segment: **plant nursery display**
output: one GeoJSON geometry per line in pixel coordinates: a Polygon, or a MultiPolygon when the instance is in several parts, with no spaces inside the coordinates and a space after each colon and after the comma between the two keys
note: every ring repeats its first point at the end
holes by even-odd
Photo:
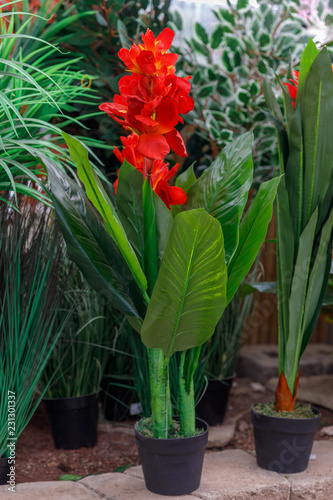
{"type": "MultiPolygon", "coordinates": [[[[76,266],[73,266],[56,320],[60,325],[70,309],[72,310],[71,317],[67,322],[64,330],[56,345],[43,373],[41,382],[46,389],[43,399],[50,421],[56,448],[74,449],[83,446],[93,447],[97,441],[98,397],[101,380],[110,351],[113,340],[113,331],[118,321],[119,313],[108,309],[105,301],[93,290],[89,288],[76,266]]],[[[68,268],[70,263],[66,261],[68,268]]]]}
{"type": "Polygon", "coordinates": [[[54,225],[46,207],[36,213],[29,203],[21,206],[21,214],[14,211],[3,202],[0,206],[0,371],[1,388],[0,403],[0,484],[7,483],[10,464],[15,463],[15,451],[16,443],[42,398],[43,393],[37,393],[37,388],[44,369],[70,315],[70,310],[56,325],[56,318],[68,275],[68,270],[64,270],[64,249],[59,230],[54,225]]]}
{"type": "Polygon", "coordinates": [[[279,344],[279,381],[276,391],[275,408],[277,412],[288,412],[289,419],[279,418],[279,413],[273,417],[253,410],[253,419],[257,445],[257,463],[264,468],[275,468],[281,472],[299,472],[307,467],[315,432],[319,424],[319,411],[313,410],[312,416],[307,414],[303,419],[295,420],[297,390],[300,376],[299,361],[309,341],[320,311],[330,272],[332,255],[333,202],[333,146],[330,134],[333,124],[333,79],[331,63],[326,47],[319,52],[311,40],[302,54],[299,71],[294,71],[283,88],[285,107],[286,126],[279,107],[270,88],[266,85],[266,97],[278,133],[280,157],[280,172],[284,176],[278,188],[276,203],[277,237],[277,253],[279,344]],[[303,452],[287,458],[285,454],[286,446],[296,446],[298,451],[302,448],[303,452]],[[264,434],[264,431],[274,430],[281,433],[278,442],[264,434]]]}
{"type": "Polygon", "coordinates": [[[147,487],[152,491],[164,494],[183,494],[195,490],[199,485],[204,451],[207,438],[207,423],[195,418],[193,378],[202,345],[214,332],[215,326],[251,267],[263,242],[272,213],[272,205],[280,179],[276,178],[262,184],[253,202],[241,221],[253,175],[252,150],[253,134],[244,134],[224,149],[209,169],[197,181],[191,168],[178,177],[174,187],[167,183],[177,172],[177,166],[169,170],[165,158],[171,149],[181,156],[186,156],[186,147],[175,125],[184,121],[181,116],[193,108],[189,79],[175,76],[176,54],[168,52],[173,39],[173,31],[167,27],[155,38],[149,28],[142,38],[142,44],[119,50],[119,56],[131,73],[119,81],[119,92],[112,102],[99,106],[132,133],[123,140],[124,148],[117,153],[124,160],[118,174],[115,201],[109,196],[89,163],[87,150],[76,140],[65,134],[65,138],[86,192],[48,159],[43,159],[48,171],[55,210],[71,256],[83,273],[89,284],[107,298],[113,306],[124,313],[148,349],[152,411],[152,421],[140,420],[135,429],[147,487]],[[169,360],[176,352],[180,352],[179,375],[179,419],[172,419],[169,375],[169,360]],[[172,456],[158,450],[172,447],[172,456]],[[159,460],[151,460],[158,453],[159,460]],[[191,459],[194,464],[190,475],[191,459]]]}

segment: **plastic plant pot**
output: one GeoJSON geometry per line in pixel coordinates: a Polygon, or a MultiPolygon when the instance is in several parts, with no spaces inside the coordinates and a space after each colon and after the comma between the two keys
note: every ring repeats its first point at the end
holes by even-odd
{"type": "Polygon", "coordinates": [[[224,420],[228,402],[230,391],[235,375],[224,379],[223,380],[213,379],[208,380],[208,384],[206,389],[201,398],[196,406],[196,410],[197,416],[207,422],[211,426],[222,424],[224,420]]]}
{"type": "Polygon", "coordinates": [[[255,410],[254,406],[251,407],[251,415],[254,431],[257,464],[261,468],[286,474],[302,472],[307,468],[314,440],[315,435],[319,425],[321,415],[319,411],[313,408],[316,417],[304,419],[302,418],[295,419],[270,416],[261,414],[255,410]]]}
{"type": "Polygon", "coordinates": [[[82,446],[93,447],[97,442],[98,404],[98,394],[91,394],[78,397],[53,399],[47,398],[43,399],[46,410],[50,421],[55,447],[59,449],[76,449],[82,446]]]}
{"type": "Polygon", "coordinates": [[[137,445],[142,466],[146,486],[149,491],[157,494],[175,496],[188,494],[196,490],[200,484],[204,455],[208,437],[208,424],[200,419],[196,419],[196,427],[205,430],[202,434],[192,437],[168,439],[159,439],[146,437],[139,433],[137,429],[138,423],[134,426],[137,445]]]}
{"type": "Polygon", "coordinates": [[[4,485],[5,484],[9,481],[10,465],[8,462],[8,458],[2,457],[0,457],[0,485],[4,485]]]}

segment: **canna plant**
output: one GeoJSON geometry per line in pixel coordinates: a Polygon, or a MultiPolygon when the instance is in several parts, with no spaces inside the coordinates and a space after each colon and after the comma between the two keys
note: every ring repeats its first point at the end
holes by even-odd
{"type": "Polygon", "coordinates": [[[156,39],[149,29],[142,37],[142,43],[120,51],[119,56],[131,73],[119,81],[120,94],[111,102],[99,106],[131,133],[123,141],[125,148],[117,153],[124,160],[117,177],[115,200],[109,196],[89,163],[88,153],[76,139],[64,135],[85,191],[48,159],[43,159],[48,171],[55,208],[70,254],[90,284],[110,301],[111,305],[123,312],[132,326],[140,335],[148,353],[153,426],[155,438],[168,438],[172,427],[172,418],[169,373],[170,360],[179,352],[178,378],[180,429],[182,436],[193,436],[195,431],[194,388],[193,380],[202,344],[210,338],[226,306],[231,300],[250,269],[265,237],[272,210],[272,205],[280,179],[276,178],[262,185],[246,214],[242,217],[253,176],[252,149],[253,137],[251,133],[241,136],[223,150],[209,169],[197,180],[191,167],[177,178],[175,187],[168,183],[178,167],[169,170],[165,157],[171,149],[182,157],[186,156],[186,147],[175,125],[184,120],[181,115],[193,108],[189,79],[175,76],[176,55],[168,52],[173,39],[173,31],[167,27],[156,39]]]}
{"type": "Polygon", "coordinates": [[[276,393],[276,411],[293,411],[296,398],[299,378],[299,361],[309,341],[320,311],[330,272],[332,251],[333,205],[333,146],[330,135],[333,124],[333,79],[331,63],[327,48],[318,51],[311,39],[302,55],[299,72],[294,71],[290,76],[290,80],[282,87],[285,105],[285,121],[271,89],[266,85],[266,101],[272,113],[278,134],[280,158],[280,172],[284,175],[278,189],[276,201],[277,239],[277,257],[279,328],[279,381],[276,393]]]}

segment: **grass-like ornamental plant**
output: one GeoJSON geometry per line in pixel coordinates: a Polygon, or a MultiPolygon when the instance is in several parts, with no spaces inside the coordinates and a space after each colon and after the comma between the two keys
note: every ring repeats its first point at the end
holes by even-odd
{"type": "Polygon", "coordinates": [[[296,398],[299,376],[299,361],[309,341],[320,311],[330,272],[332,252],[333,203],[333,143],[331,137],[333,125],[333,78],[330,58],[326,47],[319,52],[311,40],[302,54],[299,71],[290,76],[290,80],[283,89],[285,108],[285,120],[271,90],[266,85],[266,101],[271,110],[278,134],[280,154],[280,171],[283,176],[276,199],[279,332],[279,382],[276,394],[276,407],[278,411],[293,411],[296,398]]]}
{"type": "MultiPolygon", "coordinates": [[[[61,48],[62,37],[59,30],[78,17],[70,16],[60,22],[52,23],[60,4],[51,1],[30,3],[26,1],[0,4],[0,136],[0,191],[12,191],[14,200],[13,205],[17,206],[17,195],[21,192],[47,204],[51,203],[50,194],[45,183],[46,173],[41,167],[39,156],[41,154],[54,160],[61,166],[70,170],[73,164],[63,140],[60,130],[71,125],[84,127],[83,122],[86,116],[75,117],[81,106],[91,107],[88,116],[96,114],[96,108],[91,106],[94,101],[94,93],[88,86],[89,78],[84,76],[78,67],[79,58],[61,48]]],[[[81,138],[89,146],[99,145],[99,141],[87,138],[81,138]]],[[[0,200],[5,199],[0,195],[0,200]]]]}
{"type": "Polygon", "coordinates": [[[169,170],[164,158],[170,149],[185,157],[187,148],[175,126],[193,105],[188,78],[179,78],[175,74],[176,55],[168,52],[173,38],[173,31],[167,28],[155,39],[149,29],[142,38],[144,43],[120,50],[120,56],[132,73],[119,81],[120,93],[112,103],[103,104],[102,108],[132,133],[124,144],[124,162],[120,169],[116,189],[116,203],[111,200],[89,162],[87,151],[73,138],[65,136],[86,192],[46,158],[44,162],[48,170],[55,209],[70,253],[91,286],[104,295],[112,305],[124,313],[148,349],[154,435],[158,438],[167,438],[172,425],[169,373],[169,362],[176,352],[180,352],[178,383],[179,389],[180,429],[182,436],[193,436],[195,431],[194,390],[193,378],[199,358],[201,345],[213,335],[216,324],[250,269],[265,237],[279,180],[274,179],[262,185],[246,214],[242,219],[253,174],[252,151],[253,135],[247,133],[226,147],[208,170],[197,181],[191,168],[178,177],[174,187],[167,184],[175,170],[169,170]]]}
{"type": "Polygon", "coordinates": [[[65,249],[59,230],[55,226],[46,207],[38,212],[34,211],[28,203],[24,206],[21,214],[14,211],[4,202],[0,206],[0,385],[1,389],[0,400],[0,456],[7,456],[10,450],[7,446],[9,437],[18,439],[38,405],[43,394],[36,395],[36,390],[47,362],[69,316],[69,311],[56,327],[56,319],[61,299],[64,292],[66,280],[66,270],[63,266],[65,249]],[[15,420],[14,429],[8,426],[8,391],[15,395],[15,420]]]}

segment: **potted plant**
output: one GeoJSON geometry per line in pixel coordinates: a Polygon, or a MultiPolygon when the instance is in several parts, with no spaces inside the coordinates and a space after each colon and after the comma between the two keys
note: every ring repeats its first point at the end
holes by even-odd
{"type": "Polygon", "coordinates": [[[50,216],[48,207],[35,211],[30,203],[31,199],[23,201],[24,197],[19,195],[18,199],[21,209],[20,213],[4,202],[0,204],[0,379],[0,484],[8,484],[11,491],[15,491],[16,443],[35,411],[43,395],[37,389],[45,366],[60,335],[69,317],[70,312],[55,326],[56,319],[68,276],[69,268],[63,274],[64,246],[59,230],[50,216]]]}
{"type": "Polygon", "coordinates": [[[253,134],[245,134],[224,149],[214,163],[197,181],[191,168],[177,178],[175,187],[167,183],[178,169],[176,165],[170,172],[164,159],[170,148],[180,156],[186,156],[186,149],[181,136],[175,127],[182,119],[180,115],[193,108],[188,78],[176,77],[174,65],[178,56],[167,52],[173,39],[173,31],[167,28],[155,39],[150,29],[142,36],[143,44],[119,51],[120,56],[132,73],[119,81],[120,94],[114,101],[100,106],[133,133],[122,139],[124,150],[116,152],[123,161],[116,185],[116,206],[109,197],[89,162],[87,150],[75,139],[64,135],[86,192],[48,159],[44,160],[48,172],[55,209],[70,253],[90,284],[104,295],[114,307],[123,312],[146,346],[149,360],[152,421],[136,424],[136,435],[147,488],[161,494],[179,495],[191,492],[199,486],[204,451],[207,438],[207,423],[195,418],[193,378],[200,354],[200,346],[212,335],[225,307],[231,300],[253,263],[265,236],[279,179],[273,179],[261,186],[251,206],[241,221],[253,175],[252,152],[253,134]],[[178,371],[179,421],[172,419],[169,374],[169,363],[176,352],[180,353],[178,371]]]}
{"type": "Polygon", "coordinates": [[[114,331],[119,316],[118,312],[108,308],[108,304],[100,298],[96,292],[88,287],[76,265],[72,270],[57,318],[57,322],[61,323],[69,310],[73,309],[71,317],[56,345],[43,373],[42,386],[46,388],[43,400],[50,422],[54,441],[56,448],[74,449],[84,446],[91,447],[95,445],[97,440],[98,407],[100,384],[112,346],[114,331]]]}
{"type": "Polygon", "coordinates": [[[310,40],[301,58],[299,73],[294,71],[286,88],[282,86],[284,96],[286,125],[272,91],[266,85],[266,97],[278,132],[280,156],[280,170],[283,177],[278,189],[275,210],[277,225],[277,253],[279,344],[279,378],[275,401],[265,409],[253,408],[252,413],[256,443],[258,465],[264,468],[286,473],[303,471],[307,466],[315,433],[319,424],[320,413],[316,410],[309,411],[295,406],[299,377],[299,361],[309,341],[320,310],[328,279],[331,265],[333,213],[332,207],[333,193],[333,145],[330,135],[333,124],[333,78],[330,58],[325,47],[319,53],[314,43],[310,40]]]}

